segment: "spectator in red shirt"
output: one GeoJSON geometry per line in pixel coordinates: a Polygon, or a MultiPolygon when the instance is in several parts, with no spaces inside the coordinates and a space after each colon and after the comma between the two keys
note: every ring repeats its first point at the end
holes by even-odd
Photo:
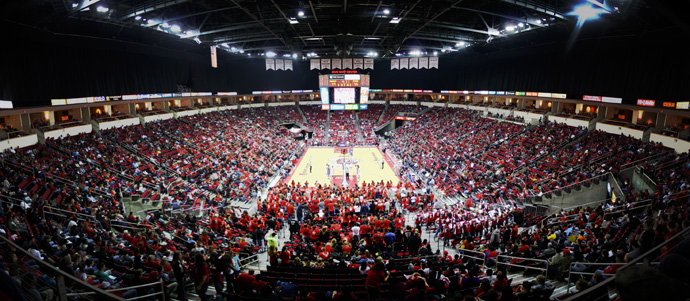
{"type": "Polygon", "coordinates": [[[365,284],[370,300],[375,300],[379,298],[380,294],[381,285],[388,280],[390,273],[385,268],[382,262],[377,262],[372,269],[369,270],[366,277],[365,284]]]}
{"type": "Polygon", "coordinates": [[[209,300],[206,294],[210,280],[210,271],[209,266],[205,259],[203,254],[197,252],[195,259],[195,270],[194,277],[195,289],[196,293],[202,301],[206,301],[209,300]]]}

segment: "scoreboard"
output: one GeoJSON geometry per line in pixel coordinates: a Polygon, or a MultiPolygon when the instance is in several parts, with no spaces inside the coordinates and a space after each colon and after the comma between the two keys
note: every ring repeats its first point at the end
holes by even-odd
{"type": "Polygon", "coordinates": [[[361,74],[330,74],[326,75],[320,75],[319,82],[319,87],[356,87],[369,86],[369,75],[361,74]]]}
{"type": "Polygon", "coordinates": [[[322,110],[358,110],[367,109],[368,105],[369,89],[369,75],[365,74],[327,74],[325,75],[319,75],[319,83],[322,106],[322,110]]]}

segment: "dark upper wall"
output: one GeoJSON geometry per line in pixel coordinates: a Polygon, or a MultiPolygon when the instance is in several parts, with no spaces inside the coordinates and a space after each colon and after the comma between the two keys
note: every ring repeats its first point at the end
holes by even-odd
{"type": "MultiPolygon", "coordinates": [[[[195,91],[234,91],[245,93],[257,90],[317,89],[317,72],[308,70],[308,61],[295,61],[294,72],[282,71],[266,71],[263,60],[240,57],[221,53],[218,69],[211,69],[208,49],[180,39],[164,39],[155,46],[121,41],[55,34],[0,22],[9,37],[0,49],[0,99],[14,100],[16,107],[48,105],[51,98],[61,98],[104,95],[169,92],[177,91],[177,85],[185,85],[195,91]]],[[[543,44],[515,44],[514,40],[528,41],[528,38],[519,37],[468,50],[464,53],[441,56],[439,70],[402,70],[391,71],[388,59],[377,60],[372,74],[372,88],[447,89],[539,91],[561,92],[575,98],[582,94],[617,96],[631,100],[639,97],[666,100],[690,100],[686,87],[690,77],[690,61],[673,40],[658,31],[644,35],[588,39],[578,41],[573,49],[568,52],[561,36],[555,35],[554,42],[543,44]]]]}

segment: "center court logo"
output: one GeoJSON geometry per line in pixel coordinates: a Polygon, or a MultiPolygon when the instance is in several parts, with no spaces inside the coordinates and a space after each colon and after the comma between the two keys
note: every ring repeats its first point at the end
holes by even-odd
{"type": "Polygon", "coordinates": [[[336,163],[339,164],[355,165],[359,163],[359,160],[352,158],[340,158],[336,160],[336,163]]]}

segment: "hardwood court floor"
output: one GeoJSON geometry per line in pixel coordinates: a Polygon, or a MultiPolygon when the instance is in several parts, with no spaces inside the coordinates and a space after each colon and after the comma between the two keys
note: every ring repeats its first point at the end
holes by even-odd
{"type": "Polygon", "coordinates": [[[348,163],[347,166],[350,172],[350,184],[374,181],[375,182],[383,181],[386,182],[390,180],[395,185],[399,182],[399,178],[395,174],[389,163],[379,149],[375,147],[354,147],[352,158],[347,154],[336,153],[336,148],[330,147],[310,147],[303,155],[292,174],[287,180],[288,183],[294,180],[297,183],[304,183],[308,181],[310,186],[316,183],[340,184],[345,176],[342,166],[343,161],[348,163]],[[327,176],[327,165],[331,166],[330,173],[331,177],[327,176]],[[359,176],[357,176],[357,170],[356,165],[359,165],[359,176]],[[381,167],[382,160],[384,163],[383,170],[381,167]],[[309,167],[311,163],[311,173],[309,167]]]}

